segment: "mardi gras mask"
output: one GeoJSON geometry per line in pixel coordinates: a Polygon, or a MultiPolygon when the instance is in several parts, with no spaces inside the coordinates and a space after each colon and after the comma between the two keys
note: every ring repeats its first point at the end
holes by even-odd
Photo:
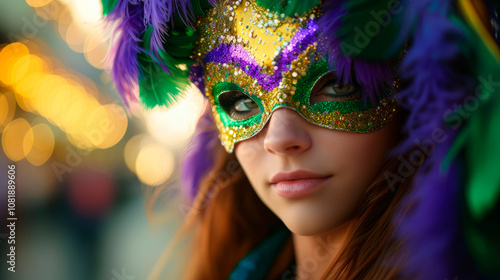
{"type": "Polygon", "coordinates": [[[232,152],[236,143],[256,135],[265,125],[277,108],[286,108],[294,110],[311,123],[325,128],[362,133],[372,132],[383,127],[391,121],[397,110],[397,103],[391,97],[393,85],[387,85],[384,95],[375,106],[362,95],[363,88],[355,84],[344,84],[339,81],[335,69],[331,70],[330,64],[327,59],[329,50],[321,36],[316,20],[321,14],[318,6],[309,12],[294,18],[267,10],[250,1],[217,4],[198,24],[202,34],[196,52],[204,68],[205,92],[211,103],[215,121],[220,133],[221,142],[228,152],[232,152]]]}

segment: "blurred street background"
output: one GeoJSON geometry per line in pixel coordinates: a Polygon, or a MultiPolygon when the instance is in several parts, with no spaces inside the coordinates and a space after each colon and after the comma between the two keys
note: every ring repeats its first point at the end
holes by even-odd
{"type": "MultiPolygon", "coordinates": [[[[0,279],[77,280],[81,279],[132,280],[146,279],[181,222],[183,214],[179,175],[180,158],[193,131],[202,106],[203,97],[193,89],[185,99],[170,109],[157,108],[147,111],[136,105],[127,108],[114,88],[104,62],[109,43],[101,19],[102,8],[99,0],[17,0],[0,2],[0,130],[1,140],[0,163],[0,216],[2,227],[0,231],[0,279]],[[8,165],[15,165],[15,272],[8,271],[10,230],[8,226],[8,165]],[[149,207],[148,199],[160,185],[167,189],[155,207],[149,207]]],[[[175,263],[171,269],[174,275],[175,263]]]]}

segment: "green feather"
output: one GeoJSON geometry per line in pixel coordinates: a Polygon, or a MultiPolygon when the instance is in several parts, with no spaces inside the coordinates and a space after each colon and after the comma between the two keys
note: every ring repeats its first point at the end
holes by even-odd
{"type": "Polygon", "coordinates": [[[476,91],[471,93],[470,99],[464,100],[462,111],[467,118],[463,118],[464,124],[443,164],[446,168],[457,155],[463,155],[466,178],[464,184],[463,194],[464,234],[469,249],[479,269],[486,275],[498,275],[500,271],[500,260],[497,255],[500,250],[500,160],[500,61],[488,48],[484,41],[472,27],[463,24],[463,29],[468,38],[468,42],[464,42],[464,46],[468,46],[470,52],[471,70],[473,77],[477,77],[477,84],[476,91]],[[472,105],[476,103],[477,107],[472,105]]]}
{"type": "Polygon", "coordinates": [[[149,43],[153,29],[150,25],[142,37],[143,48],[149,52],[142,52],[138,55],[138,59],[140,67],[139,88],[139,96],[145,107],[150,108],[157,106],[170,106],[183,97],[187,87],[191,84],[189,78],[190,73],[189,68],[194,62],[189,56],[191,54],[193,45],[197,35],[192,29],[186,28],[181,32],[172,32],[168,38],[168,42],[164,45],[165,51],[160,50],[159,54],[162,64],[170,71],[166,74],[158,62],[156,62],[150,54],[149,43]]]}
{"type": "MultiPolygon", "coordinates": [[[[465,154],[467,173],[465,193],[467,216],[465,223],[466,237],[474,257],[479,263],[479,267],[487,274],[498,274],[500,270],[500,260],[497,255],[500,250],[500,169],[500,131],[499,127],[500,121],[500,87],[496,87],[495,97],[479,107],[477,113],[472,114],[467,124],[469,137],[465,147],[465,154]]],[[[500,81],[500,75],[495,75],[493,81],[500,81]]],[[[480,94],[488,94],[487,90],[482,90],[480,94]]],[[[500,65],[497,65],[497,70],[500,69],[500,65]]],[[[489,77],[480,75],[477,77],[489,77]]]]}
{"type": "Polygon", "coordinates": [[[102,5],[103,9],[103,15],[108,15],[116,6],[119,0],[101,0],[102,5]]]}
{"type": "Polygon", "coordinates": [[[403,20],[403,16],[405,12],[405,5],[402,4],[395,6],[391,3],[398,3],[401,1],[387,0],[349,0],[344,6],[348,13],[342,17],[343,23],[335,35],[342,39],[341,50],[344,55],[352,57],[359,57],[366,60],[387,60],[397,58],[405,44],[404,40],[395,41],[398,36],[403,20]]]}
{"type": "MultiPolygon", "coordinates": [[[[183,97],[186,89],[191,84],[188,78],[189,72],[177,68],[172,70],[173,74],[168,74],[155,64],[151,63],[147,66],[150,68],[144,68],[145,74],[139,81],[139,88],[140,92],[139,96],[146,108],[153,108],[156,106],[164,106],[169,107],[183,97]]],[[[190,66],[186,64],[186,68],[190,66]]]]}
{"type": "Polygon", "coordinates": [[[188,26],[192,24],[192,23],[196,23],[196,20],[201,16],[205,15],[205,12],[209,9],[213,7],[208,0],[192,0],[191,2],[190,0],[191,8],[192,8],[188,13],[188,15],[190,22],[185,22],[178,12],[174,13],[172,19],[170,23],[170,27],[174,27],[176,29],[179,27],[185,27],[187,23],[188,26]]]}
{"type": "Polygon", "coordinates": [[[257,0],[256,2],[258,5],[275,12],[282,13],[288,16],[293,16],[296,14],[302,14],[312,10],[315,6],[319,5],[321,1],[316,0],[312,1],[287,0],[257,0]]]}
{"type": "Polygon", "coordinates": [[[199,34],[195,32],[192,28],[187,27],[181,31],[175,30],[171,31],[166,44],[164,44],[165,51],[170,55],[174,57],[182,58],[187,59],[192,55],[195,44],[199,37],[199,34]]]}
{"type": "MultiPolygon", "coordinates": [[[[152,108],[156,106],[170,106],[179,100],[184,97],[186,89],[191,83],[189,79],[190,72],[189,69],[195,61],[191,58],[195,44],[199,37],[199,33],[192,28],[189,22],[185,22],[178,14],[175,14],[172,20],[168,25],[170,27],[166,41],[163,45],[164,50],[159,50],[159,61],[152,57],[149,45],[154,26],[149,26],[142,36],[143,48],[147,52],[141,52],[138,56],[138,61],[140,66],[139,89],[139,96],[143,104],[148,108],[152,108]],[[167,68],[169,73],[165,73],[160,64],[167,68]]],[[[206,0],[197,0],[191,1],[192,7],[192,13],[188,14],[190,22],[196,22],[197,18],[205,14],[206,10],[212,7],[210,3],[206,0]]]]}

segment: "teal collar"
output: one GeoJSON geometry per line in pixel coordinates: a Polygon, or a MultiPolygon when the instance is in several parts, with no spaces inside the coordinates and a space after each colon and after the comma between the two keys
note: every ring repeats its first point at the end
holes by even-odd
{"type": "Polygon", "coordinates": [[[259,280],[266,279],[267,275],[275,261],[279,253],[290,236],[290,232],[287,230],[281,229],[274,232],[261,242],[258,246],[250,251],[244,258],[240,260],[231,273],[228,278],[228,280],[259,280]]]}

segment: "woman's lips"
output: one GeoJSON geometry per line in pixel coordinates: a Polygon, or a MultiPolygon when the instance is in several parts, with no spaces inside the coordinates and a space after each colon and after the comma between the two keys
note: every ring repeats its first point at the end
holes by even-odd
{"type": "Polygon", "coordinates": [[[287,181],[282,181],[273,185],[274,190],[278,195],[289,198],[296,198],[304,196],[314,191],[319,186],[330,178],[327,178],[303,179],[299,180],[287,181]]]}
{"type": "Polygon", "coordinates": [[[301,197],[313,192],[327,180],[333,176],[320,174],[304,170],[300,170],[289,173],[279,173],[274,176],[271,180],[271,185],[276,193],[281,196],[289,198],[296,198],[301,197]]]}

